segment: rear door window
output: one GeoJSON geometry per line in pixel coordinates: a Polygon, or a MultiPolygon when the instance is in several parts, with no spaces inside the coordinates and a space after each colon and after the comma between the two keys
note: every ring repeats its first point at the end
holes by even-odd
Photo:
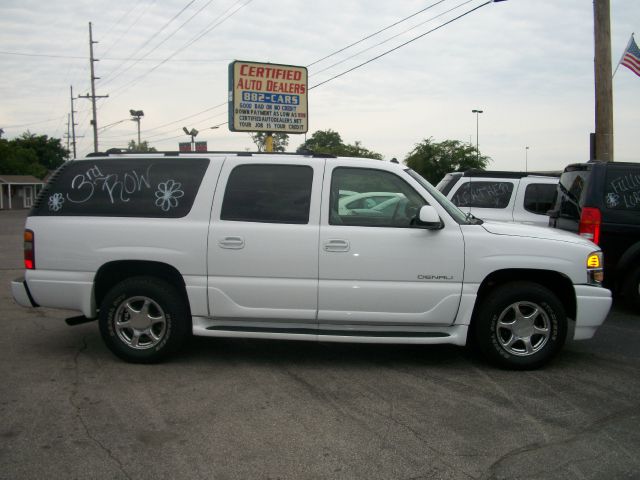
{"type": "Polygon", "coordinates": [[[640,168],[609,166],[606,175],[604,197],[604,204],[607,208],[615,210],[632,211],[640,211],[640,168]]]}
{"type": "Polygon", "coordinates": [[[313,170],[310,166],[298,165],[249,164],[235,167],[229,177],[222,205],[221,220],[269,223],[307,224],[309,220],[313,175],[313,170]]]}
{"type": "Polygon", "coordinates": [[[514,188],[514,184],[510,182],[492,181],[473,181],[462,184],[451,199],[454,204],[459,207],[485,208],[504,209],[509,205],[514,188]]]}

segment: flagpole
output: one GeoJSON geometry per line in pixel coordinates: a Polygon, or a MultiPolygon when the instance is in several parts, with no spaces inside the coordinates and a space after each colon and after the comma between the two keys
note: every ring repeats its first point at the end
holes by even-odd
{"type": "Polygon", "coordinates": [[[623,52],[612,76],[612,78],[616,76],[615,75],[626,53],[630,46],[632,41],[634,41],[634,32],[633,32],[623,52]]]}

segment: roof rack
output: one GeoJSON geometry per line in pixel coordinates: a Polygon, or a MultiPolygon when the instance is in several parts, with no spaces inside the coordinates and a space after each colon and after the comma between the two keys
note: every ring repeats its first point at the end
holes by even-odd
{"type": "Polygon", "coordinates": [[[453,172],[459,174],[464,177],[485,177],[508,178],[521,178],[529,176],[546,176],[559,177],[562,172],[560,171],[532,171],[524,172],[502,171],[492,171],[475,169],[471,169],[463,172],[453,172]]]}
{"type": "Polygon", "coordinates": [[[205,151],[191,152],[169,151],[143,152],[135,152],[123,149],[115,148],[111,148],[104,152],[92,152],[87,154],[85,158],[109,156],[111,155],[144,156],[154,155],[169,156],[182,156],[216,154],[228,154],[240,156],[267,155],[271,155],[308,156],[316,158],[338,158],[334,155],[325,153],[317,153],[310,150],[303,150],[300,152],[267,152],[259,151],[255,152],[239,151],[205,151]]]}

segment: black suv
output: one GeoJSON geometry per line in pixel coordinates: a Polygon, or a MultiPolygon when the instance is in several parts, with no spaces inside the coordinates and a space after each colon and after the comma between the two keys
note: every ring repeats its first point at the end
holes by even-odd
{"type": "Polygon", "coordinates": [[[548,212],[550,217],[549,226],[575,232],[599,245],[604,253],[605,285],[616,293],[622,293],[633,307],[640,310],[640,163],[606,162],[593,161],[585,163],[573,164],[566,167],[560,178],[554,208],[548,212]]]}

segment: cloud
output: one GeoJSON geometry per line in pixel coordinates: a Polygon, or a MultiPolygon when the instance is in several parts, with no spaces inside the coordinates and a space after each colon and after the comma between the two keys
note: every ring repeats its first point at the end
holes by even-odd
{"type": "MultiPolygon", "coordinates": [[[[515,0],[489,5],[398,50],[309,92],[311,130],[333,128],[349,143],[359,139],[367,148],[401,158],[425,137],[475,142],[476,123],[472,108],[483,108],[479,126],[481,152],[494,158],[493,168],[512,168],[530,145],[529,158],[543,169],[559,169],[569,162],[584,160],[588,154],[588,135],[593,129],[593,17],[591,1],[577,0],[523,2],[515,0]]],[[[55,2],[5,0],[0,6],[0,51],[45,55],[88,56],[88,22],[93,21],[96,45],[97,94],[111,96],[99,103],[99,127],[128,118],[129,108],[145,110],[142,129],[157,148],[176,150],[182,126],[205,129],[201,135],[210,141],[210,149],[254,149],[248,135],[206,128],[226,120],[226,108],[205,111],[227,100],[227,64],[234,59],[306,65],[434,3],[414,0],[399,2],[330,0],[315,2],[254,0],[166,63],[150,71],[205,29],[211,28],[225,11],[233,11],[248,0],[219,0],[212,3],[156,50],[122,74],[123,60],[135,52],[188,3],[184,0],[151,1],[102,0],[74,2],[59,0],[55,2]],[[202,112],[182,122],[175,121],[202,112]]],[[[20,135],[27,128],[10,126],[29,124],[32,131],[62,137],[66,131],[70,84],[77,93],[87,94],[89,86],[88,60],[65,58],[33,57],[0,54],[0,125],[9,137],[20,135]]],[[[311,85],[343,72],[454,17],[455,12],[420,26],[427,19],[464,1],[449,1],[309,69],[311,85]],[[346,61],[325,72],[313,74],[339,60],[346,61]],[[392,35],[400,35],[382,46],[373,46],[392,35]],[[372,47],[367,51],[349,60],[351,54],[372,47]]],[[[619,159],[635,159],[636,112],[640,111],[639,78],[621,71],[615,77],[616,153],[619,159]]],[[[635,0],[619,0],[612,3],[612,57],[617,61],[640,14],[640,4],[635,0]]],[[[76,100],[80,154],[93,150],[88,100],[76,100]]],[[[104,145],[124,144],[136,135],[134,122],[123,122],[100,133],[104,145]]],[[[208,0],[198,0],[137,54],[138,58],[168,36],[208,0]]],[[[483,1],[473,0],[457,12],[480,5],[483,1]]],[[[294,149],[304,138],[298,136],[289,143],[294,149]]]]}

